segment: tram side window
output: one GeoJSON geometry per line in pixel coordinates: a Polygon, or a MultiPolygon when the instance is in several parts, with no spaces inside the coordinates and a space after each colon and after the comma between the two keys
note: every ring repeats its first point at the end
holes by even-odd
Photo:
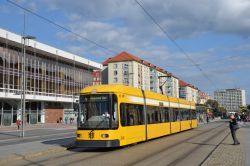
{"type": "Polygon", "coordinates": [[[169,108],[169,122],[174,122],[175,117],[174,119],[174,117],[173,108],[169,108]]]}
{"type": "Polygon", "coordinates": [[[127,120],[126,122],[127,117],[126,110],[126,104],[121,104],[120,107],[120,114],[121,118],[120,116],[121,124],[123,126],[127,126],[127,120]]]}
{"type": "Polygon", "coordinates": [[[155,121],[157,123],[161,123],[162,122],[161,109],[160,107],[154,107],[155,121]]]}
{"type": "Polygon", "coordinates": [[[175,122],[176,121],[180,121],[181,119],[181,115],[179,111],[179,109],[175,108],[173,108],[173,121],[175,122]]]}
{"type": "Polygon", "coordinates": [[[126,104],[122,103],[120,107],[121,113],[121,125],[124,126],[131,126],[144,124],[143,113],[143,107],[142,105],[130,104],[126,104]]]}
{"type": "Polygon", "coordinates": [[[190,120],[191,118],[191,111],[190,110],[182,109],[182,120],[190,120]]]}
{"type": "Polygon", "coordinates": [[[192,119],[197,119],[196,110],[190,110],[192,118],[191,116],[192,119]]]}
{"type": "Polygon", "coordinates": [[[164,109],[163,107],[159,107],[160,123],[161,123],[165,122],[165,118],[164,109]]]}
{"type": "Polygon", "coordinates": [[[152,124],[161,123],[162,120],[161,119],[162,115],[161,117],[160,107],[152,106],[147,106],[147,112],[148,124],[152,124]]]}
{"type": "Polygon", "coordinates": [[[188,115],[188,111],[184,109],[181,109],[181,112],[182,120],[188,120],[189,119],[188,115]]]}
{"type": "Polygon", "coordinates": [[[187,120],[191,120],[192,118],[192,112],[190,110],[186,110],[187,114],[187,120]]]}
{"type": "Polygon", "coordinates": [[[166,108],[163,108],[164,122],[169,122],[170,121],[169,114],[169,108],[165,107],[166,108]]]}
{"type": "Polygon", "coordinates": [[[188,120],[192,120],[193,118],[193,111],[191,110],[187,110],[188,114],[188,120]]]}
{"type": "Polygon", "coordinates": [[[185,111],[184,109],[179,109],[180,114],[182,122],[184,120],[186,120],[185,111]]]}
{"type": "Polygon", "coordinates": [[[153,107],[151,106],[147,106],[147,116],[148,120],[147,118],[148,122],[147,120],[148,124],[150,124],[154,123],[153,109],[153,107]]]}

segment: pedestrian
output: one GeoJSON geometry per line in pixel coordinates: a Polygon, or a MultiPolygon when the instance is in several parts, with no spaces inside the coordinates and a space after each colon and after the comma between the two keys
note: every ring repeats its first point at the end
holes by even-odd
{"type": "Polygon", "coordinates": [[[68,121],[68,117],[66,116],[65,116],[65,123],[66,125],[68,121]]]}
{"type": "Polygon", "coordinates": [[[232,137],[234,142],[233,145],[239,145],[240,143],[237,138],[236,136],[236,132],[239,128],[239,126],[235,117],[232,113],[230,116],[229,127],[230,128],[232,137]]]}
{"type": "Polygon", "coordinates": [[[18,119],[17,118],[16,123],[18,130],[19,130],[21,123],[22,122],[18,119]]]}
{"type": "Polygon", "coordinates": [[[209,123],[209,116],[207,114],[207,123],[209,123]]]}

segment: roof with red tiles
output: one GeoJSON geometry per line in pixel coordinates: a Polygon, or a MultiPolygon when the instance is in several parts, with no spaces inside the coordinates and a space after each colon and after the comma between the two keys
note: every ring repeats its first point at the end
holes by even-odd
{"type": "Polygon", "coordinates": [[[172,76],[173,77],[178,79],[179,78],[173,75],[173,74],[168,72],[161,68],[156,66],[157,65],[154,65],[149,62],[142,59],[138,57],[128,53],[124,51],[125,52],[122,52],[115,56],[107,59],[107,60],[102,63],[104,65],[102,66],[107,66],[109,62],[110,63],[114,62],[131,61],[135,61],[142,64],[146,65],[146,66],[155,68],[156,70],[168,75],[172,76]]]}
{"type": "Polygon", "coordinates": [[[190,85],[182,80],[179,80],[179,86],[187,86],[190,85]]]}
{"type": "Polygon", "coordinates": [[[182,87],[186,87],[186,86],[190,87],[194,89],[197,89],[198,91],[198,88],[194,86],[193,85],[186,82],[182,80],[179,80],[179,86],[182,87]]]}
{"type": "Polygon", "coordinates": [[[105,67],[106,65],[107,67],[108,63],[115,62],[130,61],[134,61],[141,62],[142,59],[139,58],[133,55],[126,52],[122,52],[117,55],[108,59],[102,63],[105,67]]]}

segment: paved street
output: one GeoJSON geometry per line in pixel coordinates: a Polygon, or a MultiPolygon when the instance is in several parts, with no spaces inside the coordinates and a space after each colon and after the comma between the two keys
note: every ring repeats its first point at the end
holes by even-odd
{"type": "Polygon", "coordinates": [[[40,154],[46,152],[52,152],[59,149],[65,149],[65,146],[71,146],[74,142],[74,135],[76,127],[75,125],[53,124],[41,124],[37,125],[25,126],[25,137],[23,138],[20,137],[21,131],[14,127],[0,127],[0,161],[4,159],[6,162],[9,159],[13,160],[13,156],[18,159],[18,155],[36,154],[40,154]]]}
{"type": "Polygon", "coordinates": [[[208,165],[245,165],[249,162],[246,158],[246,154],[249,154],[249,147],[245,146],[247,142],[246,138],[249,137],[250,124],[246,124],[239,130],[238,135],[242,145],[236,146],[231,145],[232,139],[226,122],[214,122],[207,124],[202,124],[198,128],[177,134],[152,140],[148,142],[126,147],[113,149],[98,149],[74,148],[73,144],[74,140],[73,136],[74,134],[73,129],[59,128],[37,129],[37,132],[33,129],[30,130],[31,138],[39,135],[36,133],[42,133],[47,135],[52,134],[53,138],[47,137],[39,137],[41,140],[29,141],[23,143],[9,144],[4,145],[4,142],[10,142],[6,139],[0,141],[2,143],[0,153],[0,165],[6,163],[9,165],[87,165],[157,165],[208,165]],[[65,135],[61,135],[61,131],[65,131],[65,135]],[[72,133],[71,137],[68,137],[70,133],[71,131],[72,133]]]}

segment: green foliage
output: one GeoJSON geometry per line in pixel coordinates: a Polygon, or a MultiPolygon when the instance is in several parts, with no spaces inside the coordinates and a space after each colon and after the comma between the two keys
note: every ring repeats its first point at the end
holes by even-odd
{"type": "Polygon", "coordinates": [[[211,99],[207,100],[207,102],[205,104],[207,108],[208,106],[209,111],[214,112],[212,113],[217,113],[218,111],[219,104],[218,103],[216,100],[212,100],[211,99]]]}
{"type": "Polygon", "coordinates": [[[245,106],[241,106],[240,108],[240,112],[243,113],[243,112],[247,112],[247,107],[245,106]]]}
{"type": "Polygon", "coordinates": [[[210,100],[206,100],[208,101],[204,104],[208,107],[212,107],[211,108],[219,110],[218,109],[219,105],[217,101],[215,100],[209,99],[210,100]]]}
{"type": "Polygon", "coordinates": [[[220,107],[218,108],[219,112],[225,113],[226,111],[227,110],[223,107],[220,107]]]}
{"type": "Polygon", "coordinates": [[[219,116],[223,114],[224,113],[226,113],[226,109],[223,107],[219,107],[219,105],[217,101],[215,100],[213,100],[209,99],[205,104],[205,105],[209,110],[211,112],[216,116],[219,116]]]}

